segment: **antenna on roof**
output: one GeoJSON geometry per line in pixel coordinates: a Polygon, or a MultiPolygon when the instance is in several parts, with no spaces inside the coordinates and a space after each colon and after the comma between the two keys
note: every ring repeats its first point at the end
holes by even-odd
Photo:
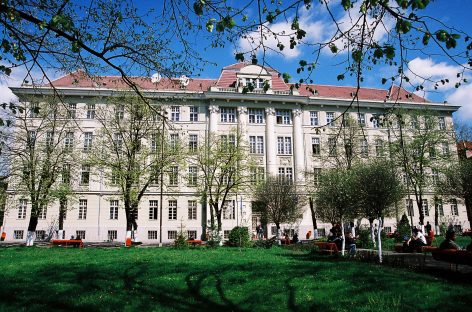
{"type": "Polygon", "coordinates": [[[162,77],[159,73],[154,73],[151,77],[151,81],[152,83],[156,83],[161,82],[159,81],[163,78],[162,77]]]}

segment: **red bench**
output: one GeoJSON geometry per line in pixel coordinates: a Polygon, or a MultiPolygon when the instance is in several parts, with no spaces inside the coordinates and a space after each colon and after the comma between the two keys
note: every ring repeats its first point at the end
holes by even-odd
{"type": "Polygon", "coordinates": [[[80,240],[73,239],[75,240],[69,239],[70,240],[62,239],[54,239],[56,240],[52,240],[52,245],[55,246],[73,247],[77,247],[82,248],[84,247],[82,240],[78,239],[80,240]]]}
{"type": "Polygon", "coordinates": [[[338,248],[336,244],[331,242],[315,242],[314,245],[318,247],[320,250],[320,251],[328,253],[331,255],[336,254],[339,252],[338,248]]]}
{"type": "Polygon", "coordinates": [[[440,261],[450,262],[450,263],[467,265],[472,266],[472,252],[467,251],[463,250],[445,249],[442,250],[438,248],[436,250],[432,250],[432,256],[435,260],[440,261]]]}
{"type": "Polygon", "coordinates": [[[203,244],[202,240],[190,239],[187,240],[188,245],[197,246],[197,245],[199,246],[203,245],[203,244]]]}

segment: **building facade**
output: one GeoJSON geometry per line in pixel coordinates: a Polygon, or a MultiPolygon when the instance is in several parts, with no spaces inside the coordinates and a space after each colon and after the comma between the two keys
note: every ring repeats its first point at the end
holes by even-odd
{"type": "MultiPolygon", "coordinates": [[[[239,63],[223,68],[219,79],[159,78],[132,78],[144,96],[166,111],[171,127],[169,131],[191,148],[211,133],[224,134],[238,129],[259,169],[258,174],[284,177],[301,186],[312,186],[323,169],[335,166],[333,148],[345,115],[355,121],[363,131],[363,139],[358,141],[359,158],[384,157],[383,147],[389,139],[389,131],[378,119],[395,106],[409,111],[426,107],[438,116],[438,127],[446,129],[452,128],[452,113],[459,107],[440,103],[433,103],[393,85],[389,90],[360,88],[358,95],[358,104],[352,105],[357,88],[351,87],[312,85],[297,88],[285,83],[276,70],[246,63],[239,63]]],[[[189,237],[202,238],[209,218],[208,205],[203,203],[195,185],[187,182],[195,170],[184,163],[177,167],[173,180],[168,182],[161,197],[161,189],[156,185],[151,185],[139,205],[137,238],[143,243],[159,243],[161,230],[163,243],[173,242],[180,230],[186,231],[189,237]],[[162,197],[162,217],[158,208],[162,197]],[[161,229],[159,221],[161,216],[163,221],[161,229]]],[[[78,236],[89,242],[116,240],[123,241],[126,234],[125,212],[116,188],[107,183],[100,170],[93,167],[82,168],[76,179],[81,179],[85,172],[89,178],[76,190],[77,198],[68,209],[64,224],[65,237],[78,236]]],[[[106,105],[106,98],[127,87],[119,77],[100,77],[92,80],[79,71],[55,80],[52,84],[74,111],[74,121],[77,126],[71,138],[79,145],[78,154],[89,144],[93,144],[93,136],[97,134],[100,126],[94,118],[96,108],[106,105]]],[[[25,240],[31,204],[14,189],[9,189],[3,228],[8,242],[25,240]]],[[[252,213],[251,194],[245,193],[231,194],[223,218],[224,236],[236,225],[248,226],[253,232],[260,221],[258,215],[252,213]]],[[[461,199],[444,202],[440,210],[441,223],[469,229],[465,207],[461,199]]],[[[37,237],[42,236],[56,226],[59,213],[58,203],[54,203],[42,214],[37,227],[37,237]]],[[[299,223],[282,226],[285,230],[299,233],[300,237],[313,230],[311,214],[308,207],[299,223]]],[[[51,86],[37,88],[23,86],[11,89],[21,99],[53,93],[51,86]]],[[[412,195],[398,207],[398,217],[407,211],[414,223],[418,224],[418,209],[412,195]]],[[[428,191],[423,201],[426,222],[434,223],[434,192],[428,191]]],[[[385,230],[389,232],[395,230],[396,218],[385,220],[385,230]]],[[[332,225],[318,223],[319,235],[327,234],[332,225]]],[[[443,152],[455,151],[452,139],[442,145],[443,152]]],[[[268,226],[268,236],[276,235],[274,227],[268,226]]]]}

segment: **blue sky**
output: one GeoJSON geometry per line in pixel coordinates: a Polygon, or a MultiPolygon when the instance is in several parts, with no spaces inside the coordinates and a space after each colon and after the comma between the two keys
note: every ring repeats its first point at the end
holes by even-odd
{"type": "MultiPolygon", "coordinates": [[[[464,85],[458,89],[454,88],[454,84],[459,67],[448,59],[441,56],[441,52],[437,48],[429,51],[433,56],[410,51],[407,56],[414,71],[433,79],[448,78],[452,83],[440,88],[438,92],[428,92],[424,95],[431,100],[441,102],[445,100],[451,103],[463,106],[455,117],[472,123],[472,84],[464,85]]],[[[202,67],[203,71],[199,73],[189,73],[190,77],[217,78],[223,66],[235,63],[235,52],[248,47],[245,41],[238,41],[239,48],[229,44],[222,48],[209,48],[209,41],[204,38],[209,34],[204,30],[197,36],[193,36],[189,38],[197,51],[201,54],[203,58],[215,64],[202,67]]],[[[466,0],[438,0],[432,1],[427,10],[419,13],[433,17],[440,21],[472,35],[472,19],[470,15],[472,11],[472,1],[466,0]]],[[[317,67],[311,78],[318,84],[345,85],[355,85],[355,80],[346,75],[346,79],[342,81],[337,81],[337,75],[344,71],[345,65],[339,63],[346,58],[346,54],[335,57],[330,53],[321,53],[317,67]]],[[[282,73],[287,72],[292,76],[292,83],[306,77],[297,75],[296,70],[299,60],[303,59],[309,62],[313,61],[313,50],[309,47],[298,47],[293,50],[285,49],[285,55],[268,53],[265,59],[268,64],[282,73]]],[[[300,22],[303,28],[307,30],[306,40],[314,42],[326,38],[326,34],[330,32],[333,25],[329,21],[328,13],[316,3],[310,11],[301,10],[300,22]]],[[[381,85],[381,78],[390,76],[397,69],[383,65],[378,65],[371,70],[365,73],[364,87],[388,88],[389,84],[381,85]]],[[[5,85],[18,85],[23,78],[24,70],[20,69],[12,73],[12,78],[5,81],[0,86],[0,99],[4,100],[9,95],[5,85]]],[[[154,8],[159,12],[162,1],[139,0],[134,2],[136,6],[142,9],[154,8]]],[[[337,17],[342,19],[345,13],[340,6],[340,0],[332,0],[332,6],[337,17]]],[[[281,20],[277,20],[271,26],[279,31],[290,27],[281,20]]],[[[246,12],[250,20],[254,15],[255,10],[249,8],[246,12]]],[[[426,90],[434,91],[432,85],[426,83],[426,90]]],[[[472,80],[472,72],[465,75],[472,80]]],[[[387,27],[394,27],[393,23],[389,25],[387,27]]]]}

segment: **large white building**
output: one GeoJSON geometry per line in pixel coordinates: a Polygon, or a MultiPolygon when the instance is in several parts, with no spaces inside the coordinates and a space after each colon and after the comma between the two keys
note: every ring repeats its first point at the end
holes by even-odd
{"type": "MultiPolygon", "coordinates": [[[[174,132],[179,133],[184,140],[194,140],[198,137],[204,137],[208,132],[225,133],[236,127],[241,130],[251,152],[265,174],[283,175],[302,185],[313,183],[313,179],[319,171],[332,165],[329,161],[329,147],[339,128],[340,121],[332,122],[351,105],[356,88],[339,86],[313,85],[296,89],[285,83],[278,72],[272,69],[246,63],[240,63],[224,67],[218,79],[190,79],[186,78],[170,79],[132,78],[147,98],[165,105],[174,132]],[[251,92],[242,91],[250,82],[256,87],[251,92]],[[321,130],[315,128],[327,124],[321,130]]],[[[124,240],[126,232],[124,209],[120,209],[119,197],[103,180],[98,177],[81,186],[77,191],[78,200],[68,212],[64,223],[65,237],[80,235],[88,242],[100,242],[112,239],[124,240]]],[[[347,113],[363,126],[367,139],[360,148],[365,157],[376,157],[381,143],[387,141],[387,131],[373,116],[381,115],[395,104],[409,110],[426,106],[437,113],[439,127],[452,127],[452,114],[458,107],[443,103],[433,103],[393,85],[390,89],[374,89],[362,88],[359,92],[359,107],[349,108],[347,113]]],[[[91,80],[79,71],[55,80],[53,84],[75,111],[77,129],[74,133],[74,140],[87,144],[87,133],[96,133],[99,125],[95,120],[91,111],[104,104],[108,96],[112,96],[117,89],[125,89],[127,85],[118,77],[102,77],[91,80]]],[[[162,242],[172,241],[183,225],[189,236],[200,238],[209,215],[196,190],[181,178],[177,185],[165,188],[163,196],[163,208],[162,242]]],[[[160,191],[159,187],[150,186],[139,207],[138,220],[138,238],[145,243],[159,243],[159,225],[158,210],[160,191]]],[[[25,239],[30,211],[28,200],[19,200],[17,191],[10,189],[3,227],[7,241],[20,241],[25,239]]],[[[251,199],[249,194],[234,194],[231,199],[232,210],[226,214],[222,224],[226,235],[235,225],[248,226],[254,230],[259,221],[257,215],[251,213],[251,199]]],[[[443,204],[441,222],[465,228],[470,228],[463,202],[459,200],[443,204]]],[[[58,218],[58,205],[54,204],[42,215],[36,231],[46,231],[58,218]]],[[[284,226],[299,232],[301,237],[314,228],[308,206],[300,223],[284,226]]],[[[425,198],[425,221],[434,224],[433,194],[429,191],[425,198]]],[[[11,89],[21,99],[38,93],[38,89],[26,86],[11,89]]],[[[385,221],[386,231],[392,231],[396,222],[395,218],[385,221]]],[[[332,225],[319,223],[318,228],[322,236],[332,225]]],[[[452,140],[441,147],[454,152],[455,146],[452,140]]],[[[418,223],[418,210],[413,199],[413,220],[418,223]]],[[[45,86],[40,88],[42,94],[52,94],[52,88],[45,86]]],[[[181,176],[186,174],[189,168],[183,166],[178,169],[181,176]]],[[[406,208],[407,198],[399,209],[400,216],[406,208]]],[[[268,227],[269,236],[275,234],[273,227],[268,227]]],[[[97,176],[92,167],[89,175],[97,176]]]]}

